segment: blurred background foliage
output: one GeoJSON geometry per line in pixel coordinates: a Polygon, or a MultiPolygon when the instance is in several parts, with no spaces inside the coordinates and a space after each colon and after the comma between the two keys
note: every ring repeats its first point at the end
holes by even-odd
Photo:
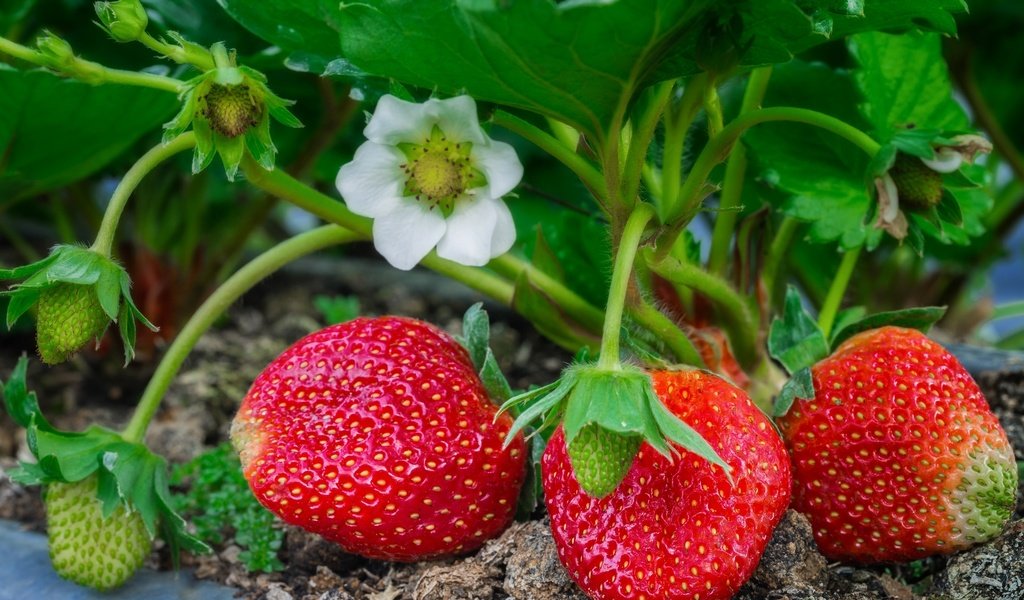
{"type": "MultiPolygon", "coordinates": [[[[984,187],[959,201],[986,226],[986,233],[947,244],[929,244],[922,255],[889,239],[859,262],[848,301],[873,311],[928,304],[950,304],[945,328],[958,337],[1024,349],[1024,290],[1024,108],[1024,51],[1016,40],[1024,25],[1024,6],[1015,0],[973,0],[968,14],[958,18],[959,38],[946,38],[941,49],[949,64],[955,97],[974,125],[995,143],[995,151],[976,172],[984,187]]],[[[177,102],[165,92],[119,86],[94,87],[32,69],[0,53],[0,265],[10,266],[39,258],[53,244],[92,240],[111,190],[136,158],[160,140],[160,125],[175,113],[177,102]]],[[[338,57],[339,41],[329,22],[333,16],[317,3],[169,0],[144,0],[154,35],[171,29],[204,46],[220,40],[239,52],[239,62],[266,72],[275,93],[297,102],[294,109],[306,128],[275,130],[279,166],[335,197],[333,178],[360,142],[365,109],[395,84],[365,75],[338,57]]],[[[139,340],[141,356],[169,339],[207,293],[247,256],[317,222],[245,185],[230,185],[217,167],[192,177],[183,156],[148,176],[128,209],[120,235],[120,256],[133,278],[138,305],[162,330],[152,338],[139,340]]],[[[519,236],[516,250],[552,271],[592,303],[604,305],[609,269],[605,224],[586,188],[563,166],[509,132],[494,131],[495,136],[515,144],[526,167],[524,183],[511,203],[519,236]]],[[[45,29],[66,38],[80,56],[114,67],[169,72],[187,79],[186,67],[167,66],[141,45],[114,43],[95,25],[91,0],[0,0],[0,35],[27,45],[45,29]]],[[[766,127],[746,141],[754,151],[739,228],[749,232],[737,251],[763,253],[780,219],[778,210],[815,193],[815,185],[835,175],[804,170],[792,141],[766,127]],[[803,178],[793,186],[785,186],[786,172],[756,169],[758,153],[795,152],[792,170],[803,178]]],[[[847,71],[855,66],[844,40],[818,46],[775,70],[766,103],[813,104],[839,116],[857,100],[847,89],[847,71]],[[813,95],[805,93],[808,81],[820,81],[813,95]]],[[[836,244],[810,224],[800,224],[792,233],[795,244],[781,265],[819,305],[840,259],[839,252],[822,251],[822,243],[836,244]]],[[[721,91],[726,116],[736,111],[743,86],[725,84],[721,91]]],[[[714,212],[708,211],[694,223],[694,239],[706,239],[714,212]]],[[[699,149],[707,135],[700,121],[691,127],[691,145],[699,149]]],[[[366,246],[345,252],[374,257],[366,246]]]]}

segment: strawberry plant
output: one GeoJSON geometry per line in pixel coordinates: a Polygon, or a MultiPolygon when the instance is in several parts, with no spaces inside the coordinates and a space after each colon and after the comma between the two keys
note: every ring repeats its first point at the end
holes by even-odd
{"type": "Polygon", "coordinates": [[[8,412],[26,431],[32,460],[15,473],[20,482],[46,484],[53,564],[66,578],[101,590],[117,586],[142,563],[157,532],[173,546],[199,552],[229,528],[247,540],[250,569],[276,570],[278,537],[253,533],[272,514],[372,560],[417,561],[471,554],[512,522],[548,513],[559,558],[573,580],[592,598],[729,598],[748,580],[789,502],[810,519],[819,547],[828,558],[857,563],[912,561],[985,543],[1001,533],[1013,511],[1019,473],[1006,435],[962,365],[925,333],[937,321],[946,333],[1018,346],[1022,336],[991,322],[1024,314],[1020,301],[986,309],[986,275],[1024,214],[1024,165],[1012,125],[1020,91],[998,86],[991,66],[1015,28],[989,33],[993,22],[1024,23],[1010,2],[979,2],[972,17],[961,0],[888,2],[585,0],[368,0],[356,3],[184,2],[197,16],[161,0],[97,2],[92,8],[101,30],[76,27],[82,15],[47,13],[30,0],[0,21],[0,87],[6,91],[0,131],[0,260],[25,265],[0,267],[7,327],[35,320],[36,350],[46,364],[99,360],[90,350],[115,329],[130,365],[139,328],[165,328],[168,345],[146,337],[159,359],[125,428],[63,432],[50,424],[27,389],[25,358],[13,369],[4,392],[8,412]],[[513,391],[489,342],[490,324],[479,303],[467,309],[460,337],[405,315],[357,317],[359,298],[315,299],[331,326],[296,340],[253,381],[230,428],[242,474],[208,463],[192,471],[192,500],[172,501],[163,460],[141,443],[171,384],[199,340],[241,297],[278,271],[314,253],[381,259],[399,272],[427,269],[516,314],[575,358],[556,380],[513,391]],[[77,550],[81,536],[98,535],[123,550],[109,566],[77,550]],[[195,521],[195,536],[173,509],[177,505],[195,521]]]}

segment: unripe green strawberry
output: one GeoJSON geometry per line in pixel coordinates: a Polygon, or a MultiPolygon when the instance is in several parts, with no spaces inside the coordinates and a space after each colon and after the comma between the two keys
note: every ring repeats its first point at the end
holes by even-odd
{"type": "Polygon", "coordinates": [[[103,591],[120,586],[141,566],[151,550],[151,541],[139,512],[128,512],[123,504],[118,506],[107,520],[103,518],[101,501],[97,497],[98,478],[94,475],[76,483],[53,483],[48,486],[45,496],[50,558],[55,570],[60,576],[77,584],[103,591]]]}
{"type": "Polygon", "coordinates": [[[40,294],[37,304],[37,343],[40,356],[44,363],[53,364],[63,362],[90,341],[100,336],[111,321],[100,305],[96,290],[93,286],[67,283],[58,283],[47,288],[40,294]]]}
{"type": "Polygon", "coordinates": [[[630,468],[642,442],[642,438],[636,435],[626,436],[617,434],[595,424],[591,423],[580,430],[567,449],[569,458],[580,487],[588,494],[596,498],[602,498],[612,492],[622,480],[630,468]]]}
{"type": "Polygon", "coordinates": [[[900,202],[912,208],[923,209],[928,209],[937,205],[942,197],[943,184],[941,174],[925,165],[920,158],[900,153],[889,173],[897,186],[900,202]]]}
{"type": "Polygon", "coordinates": [[[258,124],[262,115],[263,107],[254,100],[249,86],[244,84],[232,85],[213,84],[205,97],[206,107],[204,113],[212,128],[216,131],[230,138],[236,137],[244,133],[250,128],[258,124]]]}

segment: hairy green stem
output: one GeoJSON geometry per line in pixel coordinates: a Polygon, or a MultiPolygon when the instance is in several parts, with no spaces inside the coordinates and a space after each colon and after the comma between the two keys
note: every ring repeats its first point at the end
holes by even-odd
{"type": "Polygon", "coordinates": [[[63,75],[95,85],[102,84],[119,84],[151,88],[178,94],[183,89],[184,83],[174,78],[148,73],[108,68],[98,63],[86,60],[76,56],[65,64],[57,64],[45,55],[37,51],[4,38],[0,36],[0,52],[37,65],[45,67],[63,75]]]}
{"type": "Polygon", "coordinates": [[[593,192],[602,202],[607,199],[608,192],[606,184],[599,170],[584,158],[575,152],[575,148],[566,145],[550,134],[522,119],[504,111],[498,110],[493,115],[492,122],[521,136],[551,155],[575,173],[593,192]]]}
{"type": "Polygon", "coordinates": [[[91,249],[106,257],[110,257],[119,220],[129,198],[144,177],[161,163],[180,152],[193,148],[195,144],[195,135],[191,132],[186,132],[166,144],[157,145],[141,157],[129,170],[121,180],[112,195],[105,211],[101,225],[91,249]]]}
{"type": "Polygon", "coordinates": [[[222,284],[195,312],[167,350],[149,382],[131,419],[121,435],[129,442],[141,442],[149,424],[172,381],[186,358],[201,337],[238,298],[283,266],[301,257],[327,247],[363,239],[362,235],[335,225],[327,225],[298,235],[273,247],[248,263],[222,284]]]}
{"type": "Polygon", "coordinates": [[[690,287],[708,297],[719,310],[735,354],[741,365],[746,368],[752,367],[758,359],[756,339],[759,329],[757,320],[750,310],[744,298],[724,280],[703,270],[697,266],[682,262],[670,256],[661,259],[653,250],[647,250],[644,259],[651,270],[671,282],[690,287]]]}
{"type": "Polygon", "coordinates": [[[159,54],[180,64],[191,65],[203,71],[213,70],[216,66],[212,54],[196,44],[189,44],[185,47],[170,44],[155,38],[144,31],[137,40],[141,43],[159,54]]]}
{"type": "Polygon", "coordinates": [[[632,278],[633,266],[641,239],[648,223],[654,215],[654,210],[649,204],[640,203],[630,214],[622,231],[614,263],[607,307],[606,306],[598,367],[607,370],[616,370],[620,368],[619,346],[623,311],[630,282],[632,278]]]}
{"type": "MultiPolygon", "coordinates": [[[[730,245],[738,215],[747,167],[746,146],[740,145],[733,150],[727,161],[722,190],[719,199],[719,210],[717,214],[713,232],[708,265],[709,270],[713,273],[723,276],[726,267],[730,245]]],[[[739,114],[742,115],[758,109],[764,97],[773,67],[768,66],[752,70],[750,74],[744,94],[739,114]]]]}
{"type": "MultiPolygon", "coordinates": [[[[372,224],[371,220],[353,213],[342,203],[306,185],[280,169],[266,171],[247,155],[242,162],[242,169],[250,183],[263,191],[287,201],[329,222],[337,224],[358,233],[366,239],[372,239],[372,224]]],[[[465,266],[440,258],[433,252],[420,262],[423,266],[452,278],[507,305],[511,304],[515,287],[507,280],[483,269],[465,266]]]]}
{"type": "Polygon", "coordinates": [[[818,320],[819,326],[827,338],[830,334],[839,309],[863,246],[859,246],[845,252],[821,308],[818,320]]]}
{"type": "Polygon", "coordinates": [[[706,364],[695,346],[682,329],[664,314],[642,298],[627,309],[629,314],[642,326],[658,337],[672,352],[681,363],[706,368],[706,364]]]}
{"type": "Polygon", "coordinates": [[[704,90],[703,105],[705,111],[707,123],[707,129],[709,137],[714,137],[723,129],[724,123],[723,111],[720,98],[714,81],[710,81],[704,90]]]}
{"type": "Polygon", "coordinates": [[[666,207],[673,206],[677,200],[681,179],[681,164],[685,143],[686,133],[700,109],[705,87],[707,83],[707,73],[702,73],[693,77],[686,85],[678,105],[666,110],[665,120],[665,136],[662,157],[662,178],[659,214],[664,221],[666,207]]]}
{"type": "Polygon", "coordinates": [[[762,273],[762,278],[770,303],[779,297],[780,290],[776,289],[779,281],[778,277],[782,261],[789,247],[793,237],[801,222],[795,218],[787,215],[781,222],[778,230],[772,240],[767,252],[762,273]]]}
{"type": "Polygon", "coordinates": [[[641,113],[635,124],[626,158],[621,185],[623,198],[628,204],[636,201],[643,169],[646,162],[647,152],[662,114],[668,102],[675,83],[674,80],[661,83],[654,87],[651,98],[646,108],[641,113]]]}
{"type": "Polygon", "coordinates": [[[712,138],[700,153],[679,194],[678,201],[668,208],[668,221],[679,220],[684,223],[688,222],[698,210],[706,180],[715,166],[727,157],[735,142],[750,128],[761,123],[785,121],[807,124],[827,130],[855,144],[870,156],[874,156],[880,148],[879,143],[859,129],[830,115],[814,110],[790,107],[774,107],[755,110],[739,116],[712,138]]]}

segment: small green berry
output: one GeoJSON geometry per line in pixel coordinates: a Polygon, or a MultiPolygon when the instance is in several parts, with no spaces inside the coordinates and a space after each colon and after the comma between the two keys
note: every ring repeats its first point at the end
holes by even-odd
{"type": "Polygon", "coordinates": [[[919,158],[905,154],[899,153],[890,173],[897,187],[900,203],[912,208],[926,210],[935,206],[941,201],[943,188],[942,175],[925,165],[919,158]]]}
{"type": "Polygon", "coordinates": [[[83,480],[73,483],[53,483],[48,486],[45,495],[50,558],[55,571],[62,577],[77,584],[104,591],[120,586],[141,566],[151,552],[151,540],[139,512],[129,512],[123,504],[104,520],[101,501],[97,497],[98,478],[93,475],[83,480]]]}
{"type": "Polygon", "coordinates": [[[264,107],[254,99],[250,87],[244,83],[236,85],[213,84],[204,99],[206,106],[204,114],[214,130],[229,138],[237,137],[258,124],[263,113],[264,107]]]}
{"type": "Polygon", "coordinates": [[[577,480],[584,491],[593,497],[600,498],[610,494],[619,484],[628,472],[643,440],[637,435],[624,435],[613,432],[592,423],[581,429],[569,445],[568,454],[577,480]]]}
{"type": "Polygon", "coordinates": [[[45,289],[40,295],[37,305],[37,343],[40,356],[44,363],[53,364],[63,362],[90,341],[99,337],[110,323],[110,319],[101,307],[95,287],[90,285],[82,285],[67,283],[59,283],[45,289]]]}

